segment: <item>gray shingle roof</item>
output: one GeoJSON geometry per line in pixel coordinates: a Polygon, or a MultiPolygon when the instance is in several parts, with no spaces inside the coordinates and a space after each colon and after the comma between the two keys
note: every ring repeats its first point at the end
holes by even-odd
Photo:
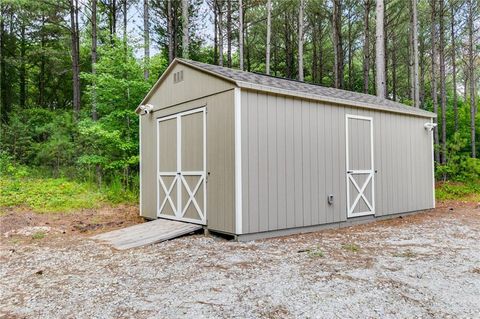
{"type": "Polygon", "coordinates": [[[202,69],[210,73],[216,74],[221,77],[231,80],[241,87],[250,87],[257,90],[265,91],[269,88],[289,91],[293,95],[298,95],[305,98],[304,94],[314,96],[319,99],[324,99],[327,101],[336,101],[339,103],[345,102],[345,104],[381,109],[389,111],[419,115],[429,117],[436,117],[434,113],[419,109],[386,99],[380,98],[376,96],[316,85],[303,82],[254,73],[202,63],[200,62],[182,59],[176,59],[180,62],[191,66],[198,69],[202,69]],[[246,83],[251,84],[247,86],[246,83]]]}

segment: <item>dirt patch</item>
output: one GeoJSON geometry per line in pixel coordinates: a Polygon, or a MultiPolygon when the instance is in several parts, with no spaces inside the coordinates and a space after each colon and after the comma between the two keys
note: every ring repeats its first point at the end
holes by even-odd
{"type": "MultiPolygon", "coordinates": [[[[117,251],[88,239],[87,234],[99,232],[101,228],[71,231],[62,235],[53,235],[41,241],[17,242],[7,241],[0,251],[0,315],[33,318],[101,318],[124,317],[147,318],[356,318],[399,318],[477,317],[480,312],[480,249],[480,209],[477,204],[443,202],[437,209],[405,217],[345,228],[245,243],[231,242],[221,239],[196,235],[133,250],[117,251]]],[[[106,218],[103,222],[84,221],[85,225],[113,222],[115,218],[106,218]]]]}
{"type": "Polygon", "coordinates": [[[106,206],[98,209],[84,210],[68,213],[34,213],[28,210],[19,208],[15,209],[10,209],[0,216],[0,236],[18,241],[28,241],[36,233],[43,233],[51,239],[56,236],[65,237],[69,237],[79,235],[89,236],[93,234],[130,226],[145,221],[139,215],[138,207],[134,206],[121,205],[114,207],[106,206]]]}

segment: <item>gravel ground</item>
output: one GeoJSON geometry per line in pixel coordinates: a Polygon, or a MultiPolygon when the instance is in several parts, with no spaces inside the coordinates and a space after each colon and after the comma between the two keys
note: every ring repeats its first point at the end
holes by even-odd
{"type": "Polygon", "coordinates": [[[445,317],[480,318],[480,208],[474,204],[448,205],[432,211],[402,218],[346,228],[246,243],[229,242],[219,238],[196,235],[128,251],[117,251],[91,240],[85,235],[64,235],[52,233],[40,240],[21,241],[18,237],[6,238],[2,236],[0,280],[0,318],[257,318],[434,318],[445,317]]]}

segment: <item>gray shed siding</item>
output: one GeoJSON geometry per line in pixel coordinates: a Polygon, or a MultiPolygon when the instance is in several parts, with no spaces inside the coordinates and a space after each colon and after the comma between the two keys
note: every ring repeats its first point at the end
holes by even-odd
{"type": "Polygon", "coordinates": [[[346,114],[373,117],[374,163],[378,172],[375,176],[375,216],[382,216],[431,208],[434,206],[431,133],[422,128],[427,118],[350,107],[241,89],[242,211],[242,234],[347,221],[346,184],[346,114]],[[327,203],[327,194],[332,194],[336,197],[333,206],[327,203]]]}
{"type": "MultiPolygon", "coordinates": [[[[176,65],[166,76],[162,83],[153,90],[144,103],[151,103],[154,107],[154,113],[140,117],[140,129],[141,185],[140,208],[141,216],[151,219],[157,219],[157,196],[158,188],[157,165],[157,119],[174,114],[206,106],[206,142],[207,172],[211,172],[207,179],[207,218],[208,228],[233,234],[235,227],[235,205],[234,198],[235,192],[234,145],[234,85],[225,81],[182,65],[176,65]],[[184,70],[184,81],[173,85],[173,74],[180,70],[184,70]]],[[[192,145],[193,149],[197,145],[192,145]]]]}

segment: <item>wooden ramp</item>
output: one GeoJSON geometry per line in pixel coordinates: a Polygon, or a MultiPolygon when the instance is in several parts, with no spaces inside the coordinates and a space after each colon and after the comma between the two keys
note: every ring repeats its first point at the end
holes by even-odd
{"type": "Polygon", "coordinates": [[[92,239],[98,240],[110,245],[119,250],[123,250],[152,244],[175,238],[202,229],[201,225],[192,224],[164,219],[158,219],[153,221],[147,222],[117,230],[93,236],[92,239]]]}

